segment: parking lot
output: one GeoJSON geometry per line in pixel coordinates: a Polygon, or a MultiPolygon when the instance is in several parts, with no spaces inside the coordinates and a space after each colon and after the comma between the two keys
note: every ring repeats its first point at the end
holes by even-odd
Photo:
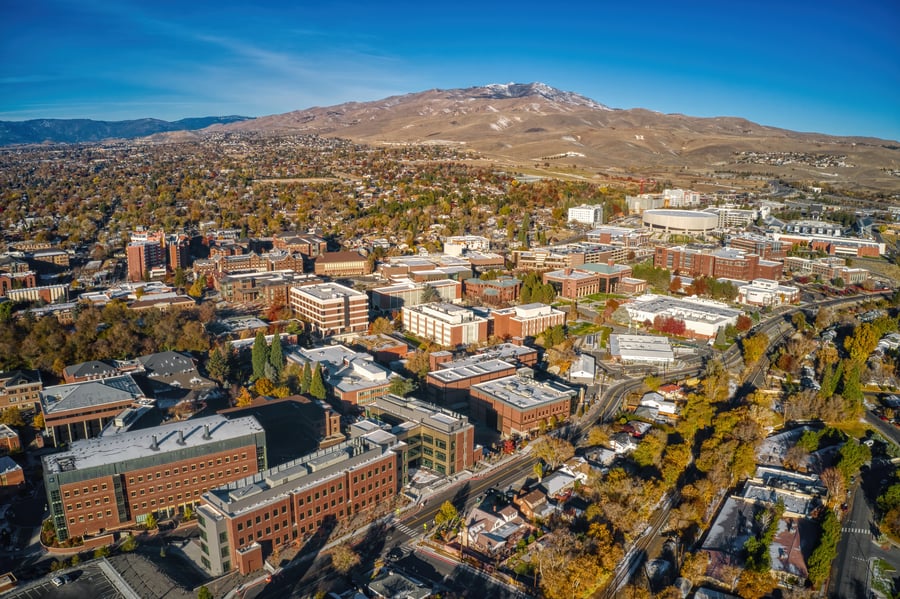
{"type": "Polygon", "coordinates": [[[93,599],[125,599],[113,583],[101,570],[97,564],[90,564],[82,568],[65,571],[75,577],[74,581],[59,587],[52,584],[51,579],[58,574],[54,572],[46,578],[5,595],[5,599],[81,599],[89,597],[93,599]]]}

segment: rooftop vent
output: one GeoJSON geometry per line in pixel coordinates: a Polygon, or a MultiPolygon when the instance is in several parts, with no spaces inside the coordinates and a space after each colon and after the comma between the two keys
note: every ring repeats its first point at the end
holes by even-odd
{"type": "Polygon", "coordinates": [[[204,433],[202,437],[205,441],[211,439],[210,429],[208,424],[204,424],[204,433]]]}
{"type": "Polygon", "coordinates": [[[178,438],[177,443],[180,445],[185,445],[184,435],[182,430],[178,430],[178,438]]]}
{"type": "Polygon", "coordinates": [[[158,451],[159,449],[158,443],[156,435],[152,435],[152,442],[150,446],[150,449],[154,451],[158,451]]]}

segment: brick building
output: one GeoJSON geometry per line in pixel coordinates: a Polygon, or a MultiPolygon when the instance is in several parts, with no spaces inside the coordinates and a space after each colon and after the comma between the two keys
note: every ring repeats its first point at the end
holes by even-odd
{"type": "Polygon", "coordinates": [[[126,374],[97,380],[48,387],[43,390],[41,399],[46,433],[53,439],[54,444],[58,446],[78,440],[97,437],[103,428],[118,414],[126,409],[149,401],[130,374],[126,374]]]}
{"type": "Polygon", "coordinates": [[[214,577],[236,568],[243,575],[261,568],[264,559],[276,549],[305,540],[322,531],[326,532],[339,521],[388,501],[400,491],[401,454],[405,448],[395,436],[379,430],[371,434],[338,444],[205,493],[197,510],[203,565],[214,577]]]}
{"type": "Polygon", "coordinates": [[[24,471],[22,467],[11,458],[7,456],[0,456],[0,488],[7,487],[18,487],[25,484],[25,480],[24,471]]]}
{"type": "Polygon", "coordinates": [[[352,333],[365,333],[368,328],[368,298],[365,294],[336,283],[324,283],[322,284],[290,287],[290,306],[298,316],[308,322],[313,332],[324,337],[352,333]]]}
{"type": "Polygon", "coordinates": [[[166,264],[166,256],[164,244],[160,242],[152,241],[130,242],[126,248],[127,266],[127,273],[128,281],[135,282],[144,280],[149,277],[151,271],[160,267],[165,268],[166,264]]]}
{"type": "Polygon", "coordinates": [[[600,274],[573,268],[564,269],[543,273],[543,284],[551,284],[556,290],[559,296],[569,299],[576,299],[601,292],[603,278],[600,274]]]}
{"type": "Polygon", "coordinates": [[[517,301],[521,292],[522,281],[513,277],[504,276],[493,280],[483,280],[476,278],[471,278],[464,281],[463,286],[463,293],[466,299],[491,305],[501,305],[517,301]]]}
{"type": "Polygon", "coordinates": [[[280,233],[273,236],[272,241],[272,245],[274,249],[282,250],[292,253],[298,253],[309,258],[315,258],[327,251],[327,242],[316,235],[308,234],[280,233]]]}
{"type": "Polygon", "coordinates": [[[474,360],[464,359],[464,360],[439,363],[439,367],[429,372],[426,378],[427,389],[430,399],[442,405],[450,406],[468,399],[470,389],[472,385],[513,375],[516,371],[516,365],[497,359],[482,359],[474,360]]]}
{"type": "Polygon", "coordinates": [[[577,390],[549,381],[539,382],[529,376],[530,370],[524,369],[515,375],[483,383],[472,385],[470,392],[470,408],[472,417],[497,430],[504,436],[519,434],[526,435],[539,429],[553,420],[562,421],[567,419],[571,411],[573,398],[577,396],[577,390]]]}
{"type": "Polygon", "coordinates": [[[229,420],[221,416],[210,416],[142,430],[130,431],[72,443],[65,452],[43,456],[44,479],[51,515],[59,539],[101,534],[106,531],[143,522],[148,514],[171,515],[187,506],[195,506],[209,489],[256,474],[266,466],[265,432],[253,416],[229,420]]]}
{"type": "Polygon", "coordinates": [[[22,369],[0,373],[0,410],[10,407],[16,407],[23,410],[33,410],[39,407],[43,385],[39,371],[22,369]]]}
{"type": "Polygon", "coordinates": [[[5,424],[0,423],[0,453],[14,453],[21,450],[21,442],[18,432],[9,426],[5,424]]]}
{"type": "Polygon", "coordinates": [[[762,259],[756,254],[749,254],[737,249],[700,250],[683,247],[665,247],[659,246],[655,248],[654,266],[694,277],[703,276],[748,281],[759,278],[779,280],[782,276],[783,263],[762,259]]]}
{"type": "Polygon", "coordinates": [[[327,252],[319,255],[315,260],[314,271],[316,275],[333,277],[367,275],[372,273],[372,266],[366,257],[355,251],[341,251],[337,252],[327,252]]]}
{"type": "Polygon", "coordinates": [[[492,323],[491,333],[498,337],[504,338],[523,339],[527,337],[535,337],[551,327],[564,324],[566,317],[565,313],[549,305],[538,303],[532,303],[499,310],[491,310],[490,319],[492,323]]]}

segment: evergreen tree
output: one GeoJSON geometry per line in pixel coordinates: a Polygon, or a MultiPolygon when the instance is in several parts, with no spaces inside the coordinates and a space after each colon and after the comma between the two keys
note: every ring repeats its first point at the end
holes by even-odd
{"type": "Polygon", "coordinates": [[[312,374],[309,362],[305,362],[303,367],[300,378],[300,393],[305,394],[309,392],[311,382],[312,374]]]}
{"type": "Polygon", "coordinates": [[[280,335],[276,333],[271,344],[269,351],[268,361],[274,370],[277,376],[274,380],[279,380],[284,369],[285,363],[280,335]]]}
{"type": "Polygon", "coordinates": [[[227,382],[231,375],[231,367],[229,358],[222,349],[217,347],[209,354],[209,358],[207,364],[207,371],[212,378],[223,384],[227,382]]]}
{"type": "Polygon", "coordinates": [[[266,342],[264,333],[260,330],[256,336],[252,349],[251,358],[253,371],[251,379],[254,380],[265,376],[265,367],[268,361],[269,348],[266,342]]]}
{"type": "Polygon", "coordinates": [[[309,394],[318,399],[324,399],[326,395],[326,391],[321,370],[321,365],[317,362],[312,372],[309,388],[309,394]]]}

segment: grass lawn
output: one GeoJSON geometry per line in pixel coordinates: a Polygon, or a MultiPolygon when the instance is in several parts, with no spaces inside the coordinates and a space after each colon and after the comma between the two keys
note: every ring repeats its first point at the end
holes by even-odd
{"type": "Polygon", "coordinates": [[[872,586],[876,591],[884,596],[889,597],[894,595],[893,589],[892,576],[896,571],[884,559],[876,559],[873,564],[872,586]]]}
{"type": "Polygon", "coordinates": [[[602,329],[601,325],[594,324],[586,322],[578,322],[568,327],[569,334],[573,335],[580,336],[596,333],[602,329]]]}
{"type": "Polygon", "coordinates": [[[627,296],[621,294],[603,293],[596,293],[584,297],[583,299],[599,302],[601,301],[604,302],[609,299],[623,299],[627,297],[627,296]]]}

